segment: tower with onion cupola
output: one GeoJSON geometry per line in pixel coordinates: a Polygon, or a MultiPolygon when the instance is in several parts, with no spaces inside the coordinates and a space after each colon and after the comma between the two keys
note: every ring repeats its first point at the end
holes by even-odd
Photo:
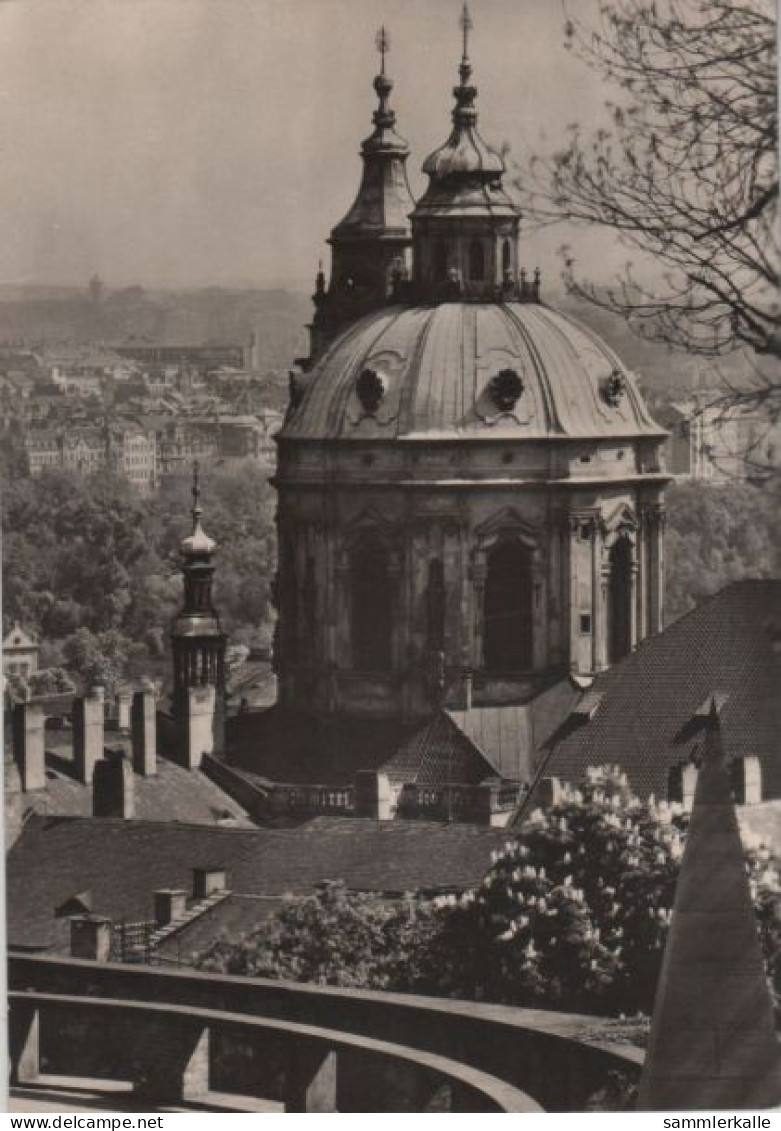
{"type": "Polygon", "coordinates": [[[212,591],[215,570],[214,559],[217,544],[203,531],[198,462],[194,464],[192,495],[192,531],[180,544],[183,580],[183,604],[173,621],[171,631],[173,670],[172,708],[175,716],[186,713],[189,691],[194,688],[212,687],[215,691],[217,713],[224,714],[225,685],[225,655],[227,639],[213,604],[212,591]]]}
{"type": "Polygon", "coordinates": [[[410,227],[382,228],[365,184],[380,169],[398,215],[405,197],[398,185],[407,150],[394,141],[382,95],[376,133],[365,145],[365,177],[349,224],[334,229],[332,287],[322,290],[317,316],[323,318],[308,366],[294,377],[290,407],[278,441],[279,621],[275,656],[282,708],[334,717],[409,720],[428,716],[448,704],[490,709],[528,705],[558,681],[593,675],[629,652],[663,624],[664,520],[662,449],[666,434],[649,415],[632,373],[592,330],[545,304],[538,273],[525,270],[519,242],[520,213],[503,185],[504,161],[479,133],[469,45],[471,22],[466,7],[462,15],[462,52],[449,137],[424,162],[428,187],[410,213],[410,227]],[[377,274],[366,276],[366,302],[338,305],[348,280],[356,276],[362,248],[376,257],[377,274]],[[387,270],[412,240],[412,269],[387,282],[387,270]]]}
{"type": "Polygon", "coordinates": [[[332,229],[329,241],[332,257],[330,279],[328,286],[321,266],[317,276],[314,296],[315,314],[310,330],[311,343],[309,363],[320,355],[327,344],[346,326],[368,311],[386,303],[400,282],[407,277],[410,267],[411,234],[409,216],[415,206],[405,171],[410,146],[396,130],[396,116],[389,102],[394,83],[386,73],[386,60],[390,45],[388,32],[383,26],[377,34],[377,46],[381,59],[380,71],[373,83],[379,104],[373,115],[374,130],[361,146],[363,168],[361,182],[355,200],[342,220],[332,229]]]}

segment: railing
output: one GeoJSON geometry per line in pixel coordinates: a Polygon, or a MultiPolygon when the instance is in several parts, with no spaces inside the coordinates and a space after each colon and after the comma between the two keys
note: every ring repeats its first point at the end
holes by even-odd
{"type": "Polygon", "coordinates": [[[9,1027],[13,1083],[28,1086],[41,1074],[130,1081],[138,1095],[156,1102],[209,1102],[209,1094],[222,1093],[283,1103],[285,1111],[489,1111],[582,1110],[592,1096],[620,1077],[629,1084],[639,1077],[641,1053],[591,1043],[600,1020],[555,1012],[261,980],[12,954],[9,969],[9,1027]]]}

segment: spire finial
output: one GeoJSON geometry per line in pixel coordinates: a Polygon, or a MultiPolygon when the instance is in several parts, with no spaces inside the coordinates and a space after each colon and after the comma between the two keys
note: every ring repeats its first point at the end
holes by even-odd
{"type": "Polygon", "coordinates": [[[389,96],[393,87],[392,80],[386,76],[386,57],[390,49],[390,37],[386,27],[382,25],[376,34],[375,40],[376,46],[381,58],[381,66],[380,73],[375,77],[373,85],[379,100],[379,105],[373,116],[374,123],[378,130],[393,129],[395,122],[395,115],[388,105],[389,96]]]}
{"type": "Polygon", "coordinates": [[[200,505],[200,496],[201,494],[199,476],[199,463],[197,459],[193,461],[193,483],[191,491],[193,499],[192,515],[193,521],[193,532],[195,532],[200,522],[202,514],[202,509],[200,505]]]}
{"type": "Polygon", "coordinates": [[[460,16],[459,22],[463,35],[463,43],[462,64],[468,63],[469,59],[468,54],[468,44],[469,34],[473,27],[473,23],[468,4],[464,2],[460,16]]]}
{"type": "Polygon", "coordinates": [[[382,24],[376,35],[376,46],[381,58],[381,68],[380,75],[385,76],[385,68],[386,56],[390,49],[390,38],[386,28],[382,24]]]}

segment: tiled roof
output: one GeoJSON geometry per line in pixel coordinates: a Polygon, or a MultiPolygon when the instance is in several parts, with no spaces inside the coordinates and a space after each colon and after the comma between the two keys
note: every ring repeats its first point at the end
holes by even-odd
{"type": "MultiPolygon", "coordinates": [[[[152,918],[154,890],[166,888],[191,889],[193,867],[220,866],[227,870],[227,884],[234,896],[258,897],[258,917],[267,914],[265,899],[309,892],[325,880],[343,880],[351,889],[395,894],[410,891],[462,890],[478,884],[490,865],[490,854],[507,839],[506,831],[469,825],[411,821],[380,822],[349,818],[318,818],[293,830],[237,829],[119,819],[31,817],[8,856],[8,945],[26,947],[63,947],[66,925],[53,912],[76,893],[91,891],[93,914],[130,921],[152,918]]],[[[214,917],[215,939],[220,934],[227,911],[214,917]]],[[[235,913],[246,923],[248,908],[235,913]]]]}
{"type": "Polygon", "coordinates": [[[229,761],[265,781],[293,784],[308,783],[345,786],[352,784],[357,770],[379,769],[416,729],[385,720],[330,719],[308,716],[276,707],[262,712],[246,712],[229,719],[227,725],[229,761]]]}
{"type": "MultiPolygon", "coordinates": [[[[252,824],[245,811],[201,771],[190,771],[162,758],[158,758],[156,775],[149,777],[134,775],[135,815],[137,819],[153,821],[175,821],[212,825],[223,821],[248,827],[252,824]]],[[[45,815],[72,816],[92,816],[92,787],[83,784],[50,764],[46,770],[47,790],[25,794],[24,803],[28,808],[45,815]]]]}
{"type": "Polygon", "coordinates": [[[469,737],[462,732],[447,712],[442,712],[434,717],[415,732],[381,768],[393,783],[426,786],[452,782],[474,785],[496,776],[494,768],[469,737]]]}
{"type": "Polygon", "coordinates": [[[685,762],[701,743],[705,719],[696,712],[712,699],[718,704],[722,739],[728,757],[755,755],[761,760],[764,797],[781,799],[781,653],[778,649],[781,630],[781,580],[745,580],[731,584],[658,635],[646,639],[636,651],[596,678],[587,696],[602,695],[591,719],[571,716],[551,738],[552,751],[544,773],[571,781],[580,780],[589,764],[618,763],[627,774],[632,789],[640,795],[667,796],[669,767],[685,762]]]}
{"type": "Polygon", "coordinates": [[[428,786],[451,782],[475,785],[494,777],[527,782],[533,776],[534,753],[567,714],[580,693],[569,680],[563,678],[521,706],[475,707],[465,710],[444,710],[426,721],[403,725],[382,720],[317,719],[277,708],[260,712],[246,712],[229,720],[229,760],[264,783],[351,785],[358,770],[384,771],[393,783],[428,786]]]}
{"type": "Polygon", "coordinates": [[[451,710],[447,713],[459,729],[487,759],[495,775],[505,779],[525,782],[532,779],[534,771],[535,753],[567,715],[579,696],[579,691],[569,679],[560,679],[522,705],[506,705],[494,707],[474,707],[464,710],[451,710]]]}

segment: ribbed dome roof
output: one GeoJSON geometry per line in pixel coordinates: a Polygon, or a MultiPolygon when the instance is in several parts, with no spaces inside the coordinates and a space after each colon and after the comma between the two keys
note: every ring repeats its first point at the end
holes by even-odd
{"type": "Polygon", "coordinates": [[[431,307],[387,307],[366,317],[341,334],[306,377],[304,394],[282,429],[282,439],[332,439],[364,441],[371,438],[479,439],[663,437],[666,433],[651,418],[631,376],[610,348],[592,330],[545,306],[532,303],[485,304],[453,302],[431,307]]]}

